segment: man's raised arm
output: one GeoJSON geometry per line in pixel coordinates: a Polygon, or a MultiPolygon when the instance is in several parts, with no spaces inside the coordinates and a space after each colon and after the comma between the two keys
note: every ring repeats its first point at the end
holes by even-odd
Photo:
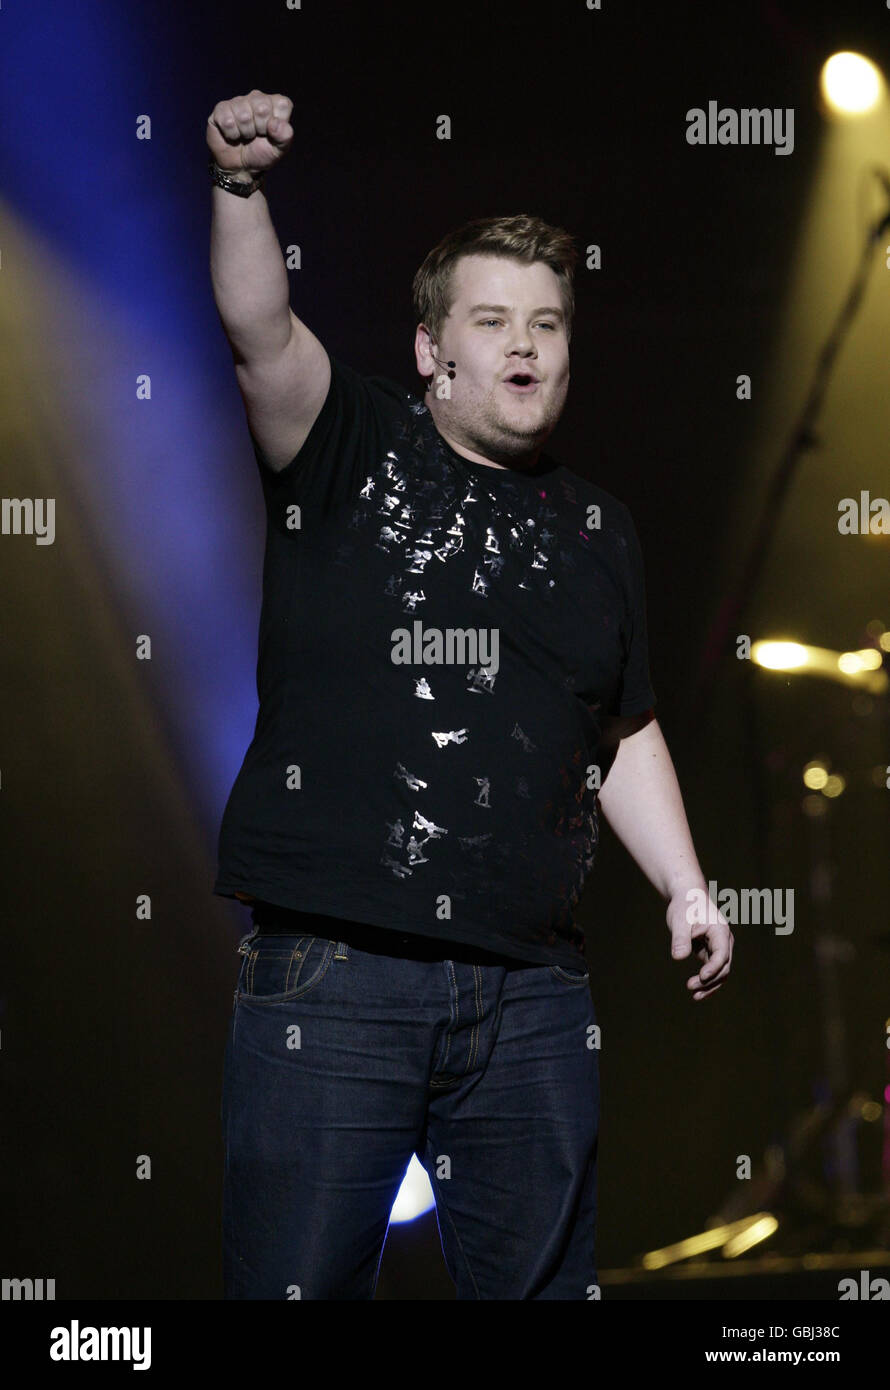
{"type": "MultiPolygon", "coordinates": [[[[249,426],[273,470],[283,469],[300,450],[324,402],[330,382],[330,360],[320,341],[290,309],[287,271],[262,188],[245,197],[213,185],[210,262],[214,299],[232,352],[249,426]]],[[[217,103],[207,122],[207,143],[216,165],[243,184],[274,167],[288,150],[295,134],[289,120],[294,104],[282,94],[269,95],[254,89],[250,93],[217,103]]]]}

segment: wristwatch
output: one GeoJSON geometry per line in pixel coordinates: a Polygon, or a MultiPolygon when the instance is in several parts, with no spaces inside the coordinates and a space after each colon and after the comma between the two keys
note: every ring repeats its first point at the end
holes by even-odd
{"type": "Polygon", "coordinates": [[[207,165],[214,184],[230,192],[242,197],[248,197],[255,191],[261,187],[265,176],[265,170],[248,182],[242,181],[234,177],[231,173],[220,168],[212,158],[207,165]]]}

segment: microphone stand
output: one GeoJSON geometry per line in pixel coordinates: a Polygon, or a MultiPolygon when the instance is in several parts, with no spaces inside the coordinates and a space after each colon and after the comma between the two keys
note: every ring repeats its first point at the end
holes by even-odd
{"type": "Polygon", "coordinates": [[[875,247],[890,225],[889,212],[868,231],[849,291],[820,353],[807,398],[771,481],[738,582],[730,589],[708,631],[688,710],[688,727],[690,732],[700,729],[718,669],[731,639],[737,634],[767,557],[782,507],[804,450],[815,446],[819,442],[814,427],[821,408],[835,360],[862,300],[875,247]]]}

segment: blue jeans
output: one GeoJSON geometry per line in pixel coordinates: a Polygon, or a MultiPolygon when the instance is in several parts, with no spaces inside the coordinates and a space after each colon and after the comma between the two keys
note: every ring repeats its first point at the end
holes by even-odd
{"type": "Polygon", "coordinates": [[[226,1043],[221,1114],[224,1144],[223,1243],[225,1298],[373,1300],[391,1209],[413,1153],[432,1180],[443,1253],[459,1299],[592,1299],[596,1293],[595,1243],[599,1072],[588,971],[517,961],[447,942],[291,912],[284,928],[254,926],[237,948],[243,956],[226,1043]],[[293,922],[334,933],[340,940],[293,928],[293,922]]]}

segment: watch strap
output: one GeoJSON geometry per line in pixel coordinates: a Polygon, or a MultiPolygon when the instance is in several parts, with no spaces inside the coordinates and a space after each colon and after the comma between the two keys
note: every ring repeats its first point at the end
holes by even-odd
{"type": "Polygon", "coordinates": [[[214,184],[230,192],[242,197],[248,197],[255,191],[261,187],[265,176],[265,170],[248,182],[243,181],[236,178],[230,173],[220,168],[212,158],[207,165],[214,184]]]}

